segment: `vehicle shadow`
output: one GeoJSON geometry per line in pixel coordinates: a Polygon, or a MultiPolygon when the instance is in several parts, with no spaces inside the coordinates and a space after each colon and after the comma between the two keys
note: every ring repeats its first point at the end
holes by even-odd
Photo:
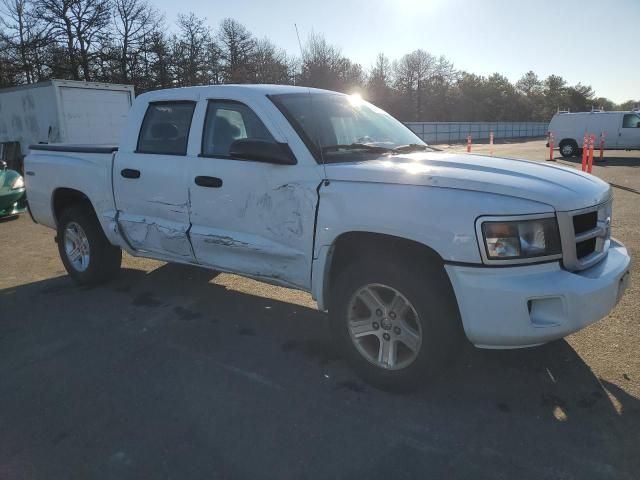
{"type": "Polygon", "coordinates": [[[124,269],[118,279],[102,287],[77,287],[65,276],[0,290],[0,377],[0,397],[6,399],[0,412],[0,466],[33,463],[41,470],[56,467],[62,479],[81,448],[87,475],[114,468],[115,476],[98,478],[134,478],[166,476],[167,469],[180,479],[211,450],[226,461],[242,452],[243,459],[266,452],[252,468],[270,478],[330,477],[337,478],[554,478],[630,478],[639,466],[637,453],[640,401],[616,384],[600,380],[564,339],[532,350],[483,351],[464,344],[453,355],[452,367],[416,394],[400,395],[378,391],[357,379],[333,347],[325,316],[313,308],[306,296],[256,282],[251,288],[200,268],[168,264],[150,271],[124,269]],[[136,439],[131,449],[138,463],[118,457],[105,467],[102,443],[123,442],[129,437],[136,439]],[[197,430],[197,443],[161,464],[148,452],[184,443],[185,428],[197,430]],[[255,418],[249,423],[237,420],[225,428],[225,417],[255,418]],[[385,450],[385,456],[371,458],[372,448],[385,450]],[[99,431],[100,443],[90,438],[99,431]],[[267,443],[280,453],[273,455],[267,443]],[[267,442],[255,444],[254,437],[267,442]]]}

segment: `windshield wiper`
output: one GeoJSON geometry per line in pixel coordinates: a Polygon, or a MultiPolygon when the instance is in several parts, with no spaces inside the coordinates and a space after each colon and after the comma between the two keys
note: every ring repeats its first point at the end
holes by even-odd
{"type": "Polygon", "coordinates": [[[396,147],[392,149],[392,152],[397,153],[407,153],[415,151],[422,151],[431,150],[429,149],[431,148],[426,145],[418,144],[407,144],[409,145],[404,145],[396,147]]]}
{"type": "Polygon", "coordinates": [[[385,153],[393,151],[392,149],[385,147],[378,146],[370,144],[356,143],[350,144],[343,144],[331,145],[323,147],[322,150],[324,152],[328,152],[342,150],[362,150],[370,152],[385,153]]]}

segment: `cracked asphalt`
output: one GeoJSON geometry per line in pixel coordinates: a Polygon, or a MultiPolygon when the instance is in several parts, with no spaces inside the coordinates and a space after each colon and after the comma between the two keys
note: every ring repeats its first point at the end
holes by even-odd
{"type": "MultiPolygon", "coordinates": [[[[326,319],[308,295],[227,274],[125,256],[121,276],[109,284],[94,288],[76,287],[66,275],[57,254],[53,232],[24,217],[0,222],[0,479],[238,479],[351,478],[632,479],[640,477],[640,362],[639,358],[640,327],[638,274],[633,270],[631,286],[617,308],[604,320],[565,339],[532,349],[512,351],[484,351],[461,345],[455,363],[434,383],[411,395],[396,395],[378,391],[358,380],[333,348],[326,319]]],[[[594,168],[595,174],[624,188],[615,188],[613,231],[637,259],[640,254],[640,157],[637,152],[621,152],[594,168]]],[[[495,154],[542,161],[548,154],[543,141],[495,145],[495,154]]],[[[477,145],[473,150],[480,153],[489,146],[477,145]]]]}

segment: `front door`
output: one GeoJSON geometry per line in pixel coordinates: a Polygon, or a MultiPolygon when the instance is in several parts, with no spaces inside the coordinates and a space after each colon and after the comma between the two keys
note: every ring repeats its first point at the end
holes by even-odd
{"type": "Polygon", "coordinates": [[[149,256],[184,261],[195,261],[188,237],[189,221],[189,203],[187,183],[188,167],[187,145],[189,133],[196,102],[182,100],[150,103],[144,116],[135,151],[123,151],[116,154],[113,173],[113,186],[119,218],[118,223],[132,249],[149,256]]]}
{"type": "Polygon", "coordinates": [[[202,106],[204,119],[201,154],[192,159],[190,186],[191,207],[191,223],[190,238],[198,262],[224,271],[231,271],[277,283],[306,289],[310,287],[311,262],[318,186],[321,179],[314,165],[284,165],[234,159],[229,156],[230,145],[236,140],[247,138],[281,143],[286,141],[268,115],[261,114],[259,104],[252,106],[231,100],[210,100],[202,106]]]}
{"type": "Polygon", "coordinates": [[[640,149],[640,115],[633,113],[629,114],[623,114],[622,127],[619,132],[618,143],[618,148],[625,149],[640,149]]]}

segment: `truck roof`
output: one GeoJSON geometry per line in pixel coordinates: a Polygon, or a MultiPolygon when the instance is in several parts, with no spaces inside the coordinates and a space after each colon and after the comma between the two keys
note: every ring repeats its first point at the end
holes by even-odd
{"type": "Polygon", "coordinates": [[[158,90],[147,92],[137,97],[145,100],[170,98],[179,92],[183,92],[191,90],[199,91],[203,95],[216,95],[242,92],[251,95],[268,95],[298,93],[329,93],[336,94],[337,92],[328,90],[306,87],[286,85],[262,84],[227,84],[223,85],[193,86],[158,90]]]}

